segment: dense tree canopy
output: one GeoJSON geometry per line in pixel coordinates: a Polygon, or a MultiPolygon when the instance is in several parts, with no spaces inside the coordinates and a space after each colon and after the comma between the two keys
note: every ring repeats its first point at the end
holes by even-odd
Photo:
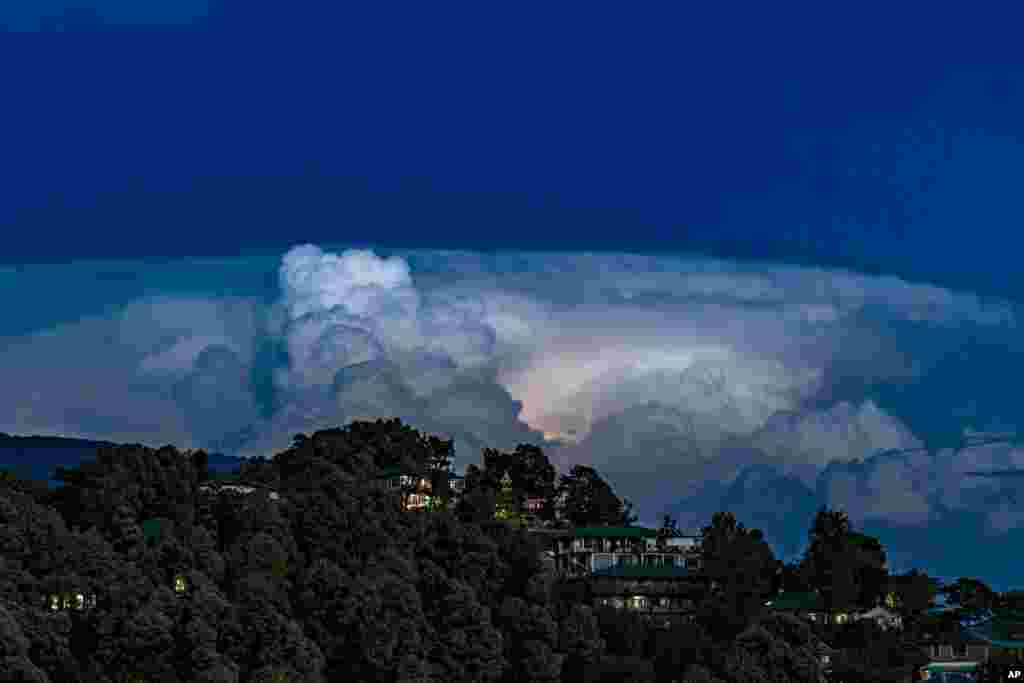
{"type": "Polygon", "coordinates": [[[559,494],[563,497],[564,515],[568,522],[574,526],[595,526],[600,525],[629,526],[638,519],[632,512],[632,504],[617,497],[609,484],[602,479],[595,469],[581,465],[574,465],[568,475],[562,475],[560,479],[559,494]]]}
{"type": "Polygon", "coordinates": [[[955,582],[943,587],[943,591],[946,595],[949,603],[970,610],[981,610],[994,608],[997,602],[997,594],[985,583],[979,579],[971,577],[959,577],[955,582]]]}
{"type": "Polygon", "coordinates": [[[774,591],[779,565],[759,529],[748,530],[729,512],[721,512],[714,515],[710,524],[703,529],[701,548],[703,556],[705,577],[709,583],[710,592],[702,608],[704,615],[721,629],[717,635],[727,637],[739,632],[763,612],[764,602],[774,591]]]}
{"type": "MultiPolygon", "coordinates": [[[[759,531],[747,531],[725,516],[714,520],[707,546],[716,587],[697,623],[664,632],[628,610],[595,609],[586,586],[573,588],[543,567],[539,536],[494,519],[493,472],[469,466],[466,494],[455,512],[405,512],[392,492],[371,484],[390,466],[424,472],[448,470],[451,442],[423,435],[392,419],[297,436],[290,447],[273,458],[244,462],[235,484],[250,488],[233,493],[211,480],[205,453],[129,446],[104,446],[93,463],[63,471],[64,486],[56,490],[8,477],[0,483],[0,679],[56,683],[189,682],[212,683],[364,681],[486,681],[494,683],[537,681],[819,681],[814,636],[797,619],[764,615],[760,624],[732,622],[728,637],[718,623],[726,613],[752,609],[770,581],[776,564],[759,531]]],[[[526,493],[552,496],[561,491],[572,524],[629,524],[636,518],[593,469],[579,466],[558,482],[539,448],[522,447],[507,455],[491,453],[526,493]]]]}
{"type": "Polygon", "coordinates": [[[854,605],[873,606],[883,598],[888,577],[886,555],[877,539],[853,531],[846,513],[822,507],[817,513],[809,533],[809,544],[802,562],[802,573],[810,587],[820,592],[827,606],[836,609],[844,609],[854,605]]]}

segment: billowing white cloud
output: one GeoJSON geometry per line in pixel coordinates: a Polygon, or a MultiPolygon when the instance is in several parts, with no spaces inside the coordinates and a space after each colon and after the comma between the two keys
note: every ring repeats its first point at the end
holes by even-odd
{"type": "Polygon", "coordinates": [[[796,473],[809,485],[813,485],[818,470],[832,461],[863,459],[881,450],[919,448],[922,444],[899,420],[885,413],[869,399],[858,407],[843,401],[824,411],[796,412],[778,412],[750,437],[751,445],[783,463],[782,471],[796,473]],[[801,468],[800,465],[812,465],[815,469],[801,468]]]}
{"type": "MultiPolygon", "coordinates": [[[[459,463],[477,462],[481,447],[511,448],[518,443],[541,443],[544,432],[562,439],[546,448],[563,470],[576,463],[593,464],[638,505],[646,520],[683,499],[693,524],[725,500],[766,526],[789,523],[774,508],[806,511],[802,498],[846,507],[857,520],[919,525],[951,512],[980,511],[993,533],[1015,523],[1005,481],[964,475],[971,470],[1024,465],[1019,453],[994,446],[969,451],[874,456],[877,451],[919,448],[925,436],[872,395],[872,386],[913,386],[935,363],[922,363],[920,341],[941,337],[949,349],[962,340],[990,339],[1008,348],[1021,339],[1014,305],[900,280],[789,266],[747,265],[704,259],[608,254],[493,254],[411,251],[382,255],[366,250],[331,251],[307,244],[288,251],[278,263],[254,260],[251,268],[278,276],[272,292],[253,288],[261,278],[232,263],[182,263],[180,279],[223,292],[235,279],[249,283],[236,299],[191,292],[140,297],[116,312],[8,338],[0,349],[0,377],[19,390],[0,395],[1,432],[79,435],[120,441],[214,447],[246,455],[268,454],[289,444],[293,433],[343,425],[354,419],[398,416],[423,430],[455,438],[459,463]],[[764,495],[765,482],[777,482],[779,495],[764,495]]],[[[989,389],[1013,374],[1006,365],[977,372],[989,389]]],[[[956,366],[984,365],[990,358],[966,354],[956,366]]],[[[164,265],[160,281],[174,281],[164,265]]]]}

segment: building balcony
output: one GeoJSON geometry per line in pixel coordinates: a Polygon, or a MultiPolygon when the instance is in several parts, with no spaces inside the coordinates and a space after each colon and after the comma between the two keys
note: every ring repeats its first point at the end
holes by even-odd
{"type": "Polygon", "coordinates": [[[694,610],[695,606],[694,601],[681,598],[634,595],[635,596],[602,597],[595,600],[595,606],[607,606],[622,609],[645,610],[659,612],[684,611],[694,610]]]}

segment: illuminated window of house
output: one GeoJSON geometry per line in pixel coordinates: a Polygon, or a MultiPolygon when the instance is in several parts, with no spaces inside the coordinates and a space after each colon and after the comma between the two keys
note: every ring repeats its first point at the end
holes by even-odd
{"type": "Polygon", "coordinates": [[[175,592],[179,594],[183,594],[186,590],[187,585],[185,577],[182,575],[176,575],[174,579],[174,588],[175,592]]]}
{"type": "Polygon", "coordinates": [[[835,617],[835,624],[844,624],[848,622],[848,615],[845,613],[838,613],[835,617]]]}
{"type": "Polygon", "coordinates": [[[642,596],[634,596],[630,599],[629,606],[634,609],[642,609],[646,608],[648,603],[646,598],[642,596]]]}
{"type": "Polygon", "coordinates": [[[891,609],[895,609],[898,604],[898,598],[896,594],[891,592],[886,595],[885,602],[886,606],[891,609]]]}
{"type": "Polygon", "coordinates": [[[84,594],[80,593],[76,593],[74,597],[75,603],[75,609],[81,610],[85,608],[85,598],[84,594]]]}
{"type": "Polygon", "coordinates": [[[48,597],[50,597],[50,605],[52,610],[60,610],[60,597],[56,594],[52,594],[48,597]]]}

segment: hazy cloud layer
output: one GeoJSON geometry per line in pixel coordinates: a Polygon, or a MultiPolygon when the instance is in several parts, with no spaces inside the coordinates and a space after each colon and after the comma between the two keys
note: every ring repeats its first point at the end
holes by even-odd
{"type": "MultiPolygon", "coordinates": [[[[287,445],[294,433],[344,424],[353,419],[393,415],[456,440],[459,465],[479,461],[479,448],[546,442],[549,454],[563,469],[576,462],[593,464],[638,505],[644,522],[672,508],[686,525],[698,525],[723,504],[732,507],[790,548],[806,533],[806,512],[821,502],[846,508],[857,523],[918,527],[964,513],[979,518],[988,534],[1005,533],[1023,520],[1012,503],[1015,477],[966,475],[1024,467],[1022,452],[1002,443],[922,449],[940,434],[1020,425],[1020,414],[1004,400],[1018,385],[1019,311],[1008,303],[889,278],[784,266],[744,266],[714,260],[607,254],[488,254],[411,251],[386,254],[303,245],[275,259],[255,256],[244,263],[208,261],[157,267],[121,264],[127,302],[110,311],[111,283],[82,265],[67,267],[68,296],[78,296],[84,318],[74,320],[67,302],[31,334],[14,322],[0,328],[0,371],[7,389],[0,398],[0,432],[51,433],[215,449],[249,455],[267,454],[287,445]],[[915,396],[916,387],[928,387],[927,401],[915,396]]],[[[4,287],[36,287],[62,274],[49,265],[45,277],[29,269],[2,273],[4,287]]]]}

